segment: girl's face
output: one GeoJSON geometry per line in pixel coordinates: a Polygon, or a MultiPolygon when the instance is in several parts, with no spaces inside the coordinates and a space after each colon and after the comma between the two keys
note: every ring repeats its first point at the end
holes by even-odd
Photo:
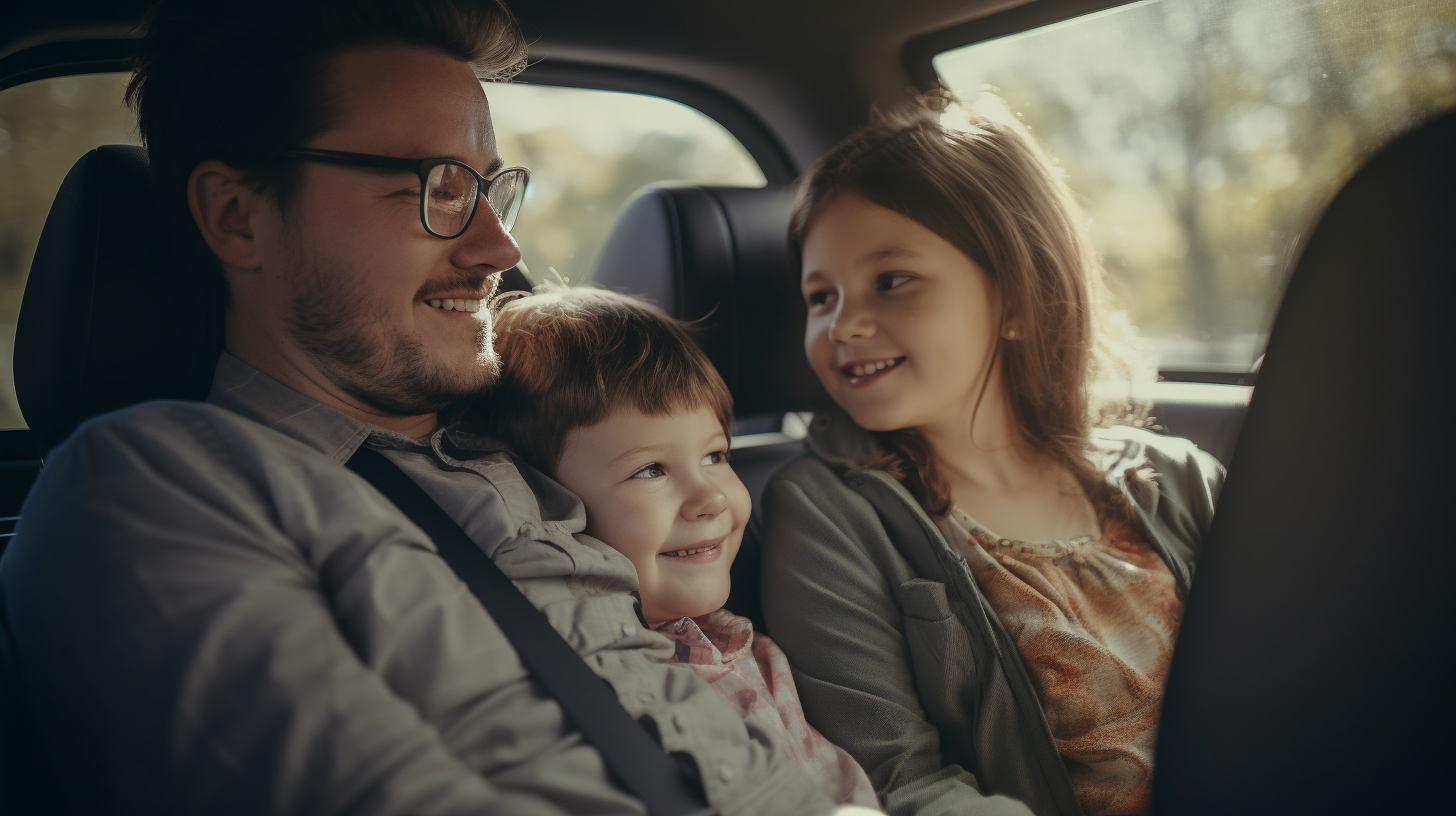
{"type": "Polygon", "coordinates": [[[654,417],[635,410],[618,410],[596,425],[569,431],[556,472],[557,480],[580,497],[587,510],[587,532],[627,556],[637,569],[644,618],[651,624],[709,613],[723,607],[730,588],[729,569],[739,548],[750,510],[750,495],[727,462],[729,442],[714,412],[704,408],[654,417]]]}
{"type": "MultiPolygon", "coordinates": [[[[1002,315],[997,290],[985,271],[953,245],[915,221],[848,192],[823,204],[808,226],[803,243],[801,287],[808,309],[804,349],[813,369],[834,400],[866,430],[883,431],[969,423],[981,388],[991,369],[1002,315]]],[[[985,397],[994,399],[997,383],[992,382],[985,397]]]]}

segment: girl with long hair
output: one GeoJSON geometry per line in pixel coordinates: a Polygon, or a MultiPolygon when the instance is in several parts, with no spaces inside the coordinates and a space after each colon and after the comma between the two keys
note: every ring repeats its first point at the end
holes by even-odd
{"type": "Polygon", "coordinates": [[[818,413],[810,424],[809,454],[782,469],[767,488],[763,594],[768,626],[791,659],[809,720],[864,766],[889,813],[1145,814],[1150,804],[1153,747],[1166,673],[1197,546],[1208,529],[1224,469],[1190,442],[1142,429],[1147,411],[1132,398],[1126,324],[1110,313],[1103,271],[1071,194],[1032,138],[1017,126],[975,117],[966,128],[944,127],[938,99],[893,108],[828,152],[803,183],[789,232],[807,312],[805,352],[839,411],[818,413]]]}

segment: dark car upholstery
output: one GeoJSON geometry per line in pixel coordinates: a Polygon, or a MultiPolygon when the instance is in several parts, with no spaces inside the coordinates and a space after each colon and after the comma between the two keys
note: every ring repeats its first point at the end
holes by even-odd
{"type": "Polygon", "coordinates": [[[201,399],[206,396],[221,343],[221,315],[206,307],[204,278],[178,261],[153,200],[145,151],[137,146],[103,146],[83,156],[68,174],[52,206],[33,261],[18,322],[14,367],[18,400],[43,456],[85,419],[151,398],[201,399]]]}
{"type": "Polygon", "coordinates": [[[1429,396],[1452,370],[1456,347],[1449,325],[1456,280],[1451,231],[1456,215],[1456,114],[1448,114],[1395,141],[1352,179],[1325,213],[1287,288],[1192,592],[1171,670],[1158,744],[1155,812],[1180,814],[1275,813],[1425,813],[1450,808],[1449,776],[1456,708],[1451,703],[1451,580],[1456,571],[1456,538],[1449,509],[1456,490],[1456,447],[1450,431],[1449,401],[1429,396]]]}
{"type": "MultiPolygon", "coordinates": [[[[52,206],[32,265],[19,318],[14,364],[18,399],[43,456],[88,418],[146,400],[162,398],[201,399],[206,395],[221,342],[220,320],[207,307],[203,283],[179,263],[157,213],[145,151],[133,146],[103,146],[87,154],[70,170],[52,206]]],[[[48,750],[31,723],[8,629],[0,619],[0,781],[0,810],[7,814],[54,814],[67,812],[64,795],[46,758],[48,750]]]]}

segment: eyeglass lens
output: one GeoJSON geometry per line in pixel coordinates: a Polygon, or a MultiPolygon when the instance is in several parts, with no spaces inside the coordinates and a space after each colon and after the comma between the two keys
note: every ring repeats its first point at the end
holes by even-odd
{"type": "MultiPolygon", "coordinates": [[[[427,227],[434,233],[443,237],[453,237],[462,233],[471,220],[479,198],[478,183],[475,175],[459,165],[447,163],[432,167],[427,178],[424,213],[427,227]]],[[[503,172],[490,182],[486,192],[487,201],[506,231],[512,228],[521,208],[524,174],[514,169],[503,172]]]]}

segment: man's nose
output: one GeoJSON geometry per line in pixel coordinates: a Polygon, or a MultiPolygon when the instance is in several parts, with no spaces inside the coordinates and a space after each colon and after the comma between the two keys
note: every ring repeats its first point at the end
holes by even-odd
{"type": "Polygon", "coordinates": [[[503,271],[516,265],[521,259],[520,249],[510,233],[506,231],[485,196],[482,190],[478,195],[477,209],[471,222],[464,233],[454,240],[452,257],[457,267],[466,269],[485,266],[494,271],[503,271]]]}
{"type": "Polygon", "coordinates": [[[877,330],[871,312],[855,298],[841,297],[830,322],[829,335],[831,340],[840,343],[872,337],[877,330]]]}

